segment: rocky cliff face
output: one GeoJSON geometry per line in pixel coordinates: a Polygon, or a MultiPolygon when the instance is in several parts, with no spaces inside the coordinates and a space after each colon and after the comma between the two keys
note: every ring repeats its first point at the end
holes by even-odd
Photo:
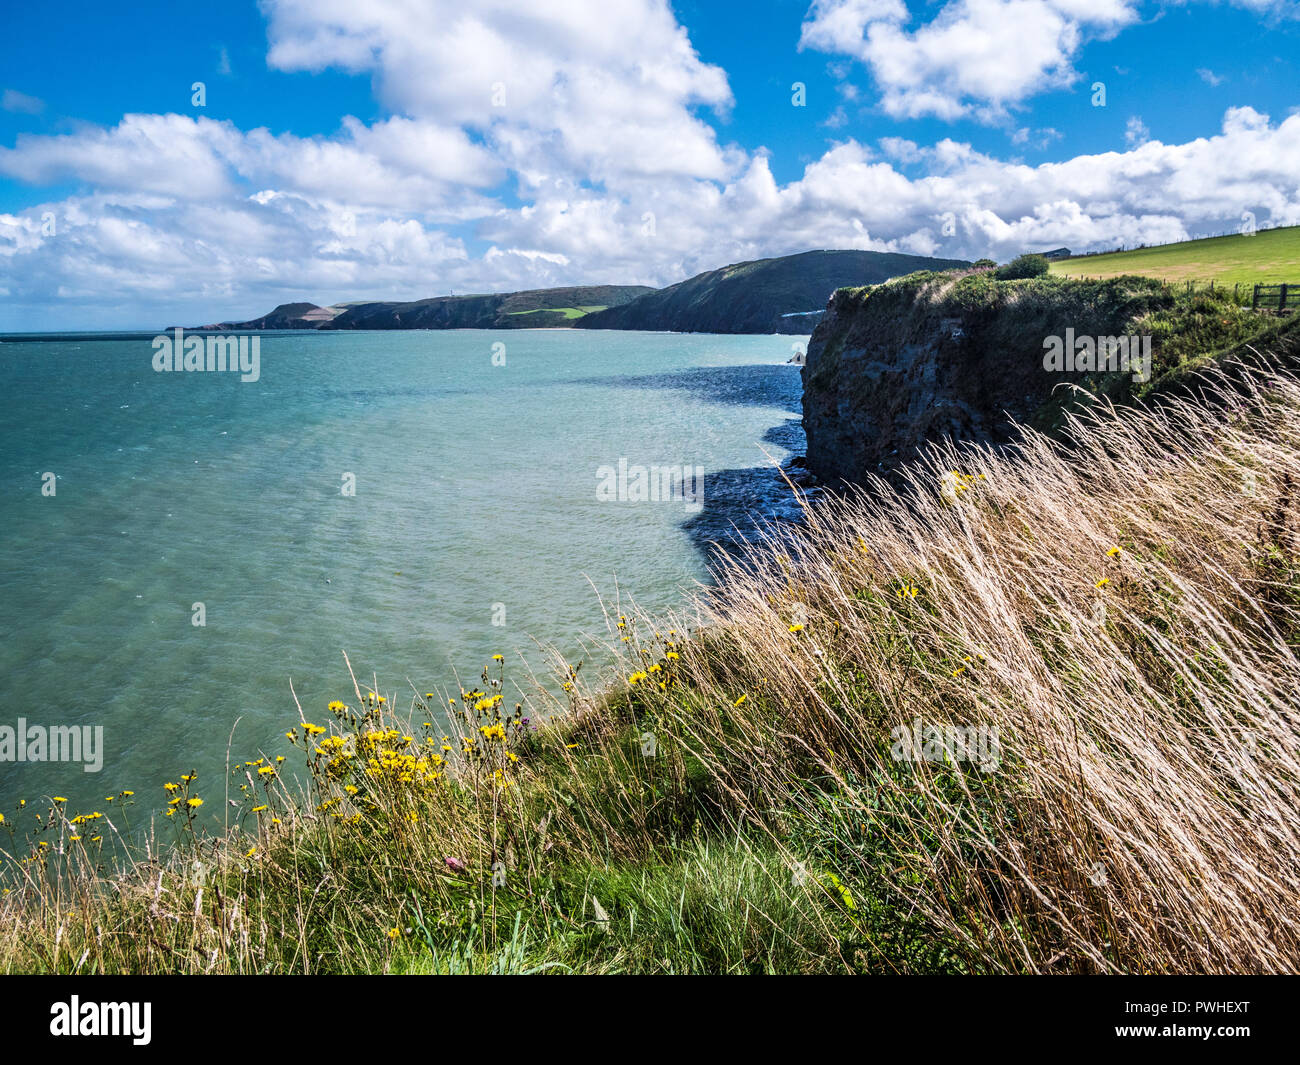
{"type": "Polygon", "coordinates": [[[944,439],[1002,442],[1014,435],[1013,420],[1051,429],[1067,405],[1100,395],[1122,402],[1142,387],[1130,373],[1044,369],[1045,341],[1051,337],[1107,337],[1156,331],[1155,374],[1168,368],[1168,358],[1181,359],[1163,333],[1180,338],[1204,319],[1226,335],[1240,323],[1217,324],[1235,311],[1214,303],[1212,315],[1199,307],[1181,309],[1175,291],[1157,281],[1131,277],[1096,282],[1051,277],[1001,283],[987,273],[921,273],[876,287],[837,290],[811,338],[802,375],[808,467],[822,480],[862,483],[871,472],[887,477],[901,464],[915,458],[923,443],[944,439]],[[1085,389],[1053,389],[1064,381],[1085,389]]]}
{"type": "Polygon", "coordinates": [[[941,317],[922,314],[915,301],[930,302],[919,290],[908,303],[890,299],[890,313],[871,300],[871,290],[841,289],[832,296],[827,313],[811,337],[802,374],[804,386],[803,411],[808,466],[820,479],[861,482],[868,473],[886,474],[899,463],[913,457],[921,442],[942,436],[987,437],[994,430],[983,396],[977,396],[989,375],[985,360],[973,351],[963,316],[955,314],[941,317]],[[894,317],[902,310],[905,322],[894,317]]]}

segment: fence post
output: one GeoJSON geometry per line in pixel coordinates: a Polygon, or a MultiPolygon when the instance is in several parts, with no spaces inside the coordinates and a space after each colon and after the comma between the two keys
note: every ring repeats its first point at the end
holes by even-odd
{"type": "Polygon", "coordinates": [[[1253,289],[1252,300],[1252,311],[1258,310],[1260,291],[1260,285],[1256,284],[1253,289]]]}
{"type": "Polygon", "coordinates": [[[1288,284],[1284,283],[1281,286],[1279,304],[1279,311],[1283,311],[1287,308],[1288,292],[1288,284]]]}

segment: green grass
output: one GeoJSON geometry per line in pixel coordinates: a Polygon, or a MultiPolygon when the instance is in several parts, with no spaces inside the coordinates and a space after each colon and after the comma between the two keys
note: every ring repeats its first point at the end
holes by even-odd
{"type": "Polygon", "coordinates": [[[1236,235],[1208,238],[1166,245],[1071,259],[1052,263],[1051,273],[1068,277],[1107,278],[1130,274],[1138,274],[1168,281],[1215,283],[1219,286],[1289,283],[1300,284],[1300,227],[1295,226],[1258,232],[1252,236],[1236,235]]]}
{"type": "Polygon", "coordinates": [[[558,313],[571,320],[582,317],[587,314],[606,309],[605,305],[592,305],[588,306],[555,308],[536,308],[531,310],[506,312],[511,315],[521,315],[541,313],[558,313]]]}

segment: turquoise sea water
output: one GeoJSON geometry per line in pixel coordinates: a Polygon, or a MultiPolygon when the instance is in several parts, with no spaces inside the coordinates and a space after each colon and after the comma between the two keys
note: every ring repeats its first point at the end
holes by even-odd
{"type": "Polygon", "coordinates": [[[150,336],[62,337],[0,343],[6,413],[0,420],[0,724],[103,726],[105,767],[95,775],[74,764],[0,762],[0,810],[57,793],[84,811],[125,787],[149,810],[162,807],[161,782],[197,767],[201,792],[220,798],[228,738],[233,759],[288,752],[282,732],[297,720],[289,680],[311,719],[323,719],[330,698],[352,696],[342,649],[364,683],[374,677],[400,708],[413,693],[473,685],[490,654],[505,653],[508,679],[543,661],[534,640],[578,656],[582,634],[606,632],[598,594],[658,611],[680,603],[684,590],[707,578],[706,545],[750,514],[793,513],[769,463],[801,450],[798,368],[784,364],[798,338],[537,330],[498,334],[485,331],[262,334],[260,381],[242,384],[235,374],[153,372],[150,336]],[[704,467],[704,508],[698,515],[676,502],[604,502],[597,499],[597,469],[627,463],[704,467]],[[204,604],[206,625],[192,625],[194,603],[204,604]],[[340,492],[347,473],[355,475],[355,497],[340,492]],[[54,496],[41,493],[48,472],[56,475],[54,496]],[[504,344],[504,366],[491,358],[497,342],[504,344]]]}

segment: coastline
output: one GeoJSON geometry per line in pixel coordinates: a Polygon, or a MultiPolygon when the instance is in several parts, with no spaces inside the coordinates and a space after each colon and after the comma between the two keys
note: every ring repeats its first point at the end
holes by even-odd
{"type": "MultiPolygon", "coordinates": [[[[6,968],[39,969],[40,947],[59,928],[69,957],[86,951],[97,967],[143,971],[533,971],[544,964],[594,972],[1013,972],[1236,971],[1243,951],[1261,947],[1259,971],[1294,969],[1300,938],[1277,932],[1287,861],[1251,809],[1156,767],[1176,752],[1210,774],[1251,773],[1266,808],[1291,809],[1293,778],[1249,768],[1290,734],[1261,693],[1294,690],[1298,667],[1285,642],[1294,614],[1239,628],[1230,605],[1250,573],[1204,567],[1205,552],[1248,542],[1269,493],[1245,503],[1219,470],[1243,440],[1272,454],[1269,478],[1300,470],[1299,435],[1238,426],[1231,445],[1218,432],[1240,408],[1171,403],[1159,411],[1115,411],[1087,430],[1115,457],[1089,472],[1085,495],[1062,447],[1040,437],[1014,458],[967,446],[936,446],[914,472],[917,498],[829,497],[790,543],[760,545],[709,594],[675,617],[618,616],[623,679],[595,689],[581,663],[557,664],[565,684],[547,714],[509,704],[502,656],[484,664],[479,683],[452,696],[459,726],[446,734],[418,720],[434,703],[417,695],[410,732],[390,697],[361,683],[288,729],[283,755],[246,761],[235,772],[240,829],[215,841],[194,828],[209,783],[181,778],[166,783],[180,848],[169,862],[154,855],[123,879],[87,892],[97,875],[83,828],[53,808],[61,847],[32,854],[48,872],[55,853],[94,908],[69,926],[59,901],[27,886],[0,900],[0,959],[6,968]],[[1247,754],[1229,734],[1212,740],[1186,717],[1178,693],[1191,666],[1167,657],[1162,639],[1130,638],[1154,611],[1186,635],[1213,630],[1222,655],[1251,669],[1194,673],[1203,694],[1267,740],[1247,754]],[[1153,868],[1131,844],[1192,805],[1220,845],[1169,849],[1153,868]],[[1171,910],[1209,933],[1196,950],[1150,926],[1137,869],[1171,910]],[[1184,508],[1128,525],[1115,544],[1114,522],[1167,483],[1185,494],[1195,485],[1184,508]],[[1080,802],[1105,804],[1107,835],[1084,840],[1054,826],[1080,802]],[[1046,641],[1039,611],[1049,600],[1088,641],[1046,641]],[[946,468],[962,470],[969,495],[950,503],[926,487],[946,468]],[[303,803],[282,782],[279,757],[298,759],[313,781],[303,803]],[[214,943],[214,952],[175,951],[149,933],[162,916],[170,938],[214,943]],[[326,920],[300,908],[327,882],[334,902],[326,920]],[[1063,901],[1091,913],[1104,898],[1105,920],[1060,922],[1063,901]],[[1272,893],[1276,902],[1245,922],[1237,901],[1272,893]],[[1144,717],[1135,721],[1127,691],[1139,678],[1148,688],[1144,717]],[[307,957],[290,931],[309,921],[318,944],[307,957]],[[90,930],[107,918],[128,934],[107,945],[90,930]],[[1173,602],[1149,597],[1152,584],[1197,591],[1173,602]],[[914,846],[917,825],[939,841],[937,857],[914,846]],[[1077,677],[1085,692],[1051,686],[1059,675],[1077,677]],[[1077,728],[1099,739],[1096,748],[1080,748],[1077,728]],[[681,921],[710,933],[680,939],[681,921]],[[1214,894],[1190,888],[1213,872],[1214,894]],[[904,725],[913,749],[896,750],[904,725]],[[980,819],[954,816],[973,804],[980,819]]],[[[1291,427],[1300,419],[1300,388],[1292,378],[1257,377],[1291,427]]]]}

